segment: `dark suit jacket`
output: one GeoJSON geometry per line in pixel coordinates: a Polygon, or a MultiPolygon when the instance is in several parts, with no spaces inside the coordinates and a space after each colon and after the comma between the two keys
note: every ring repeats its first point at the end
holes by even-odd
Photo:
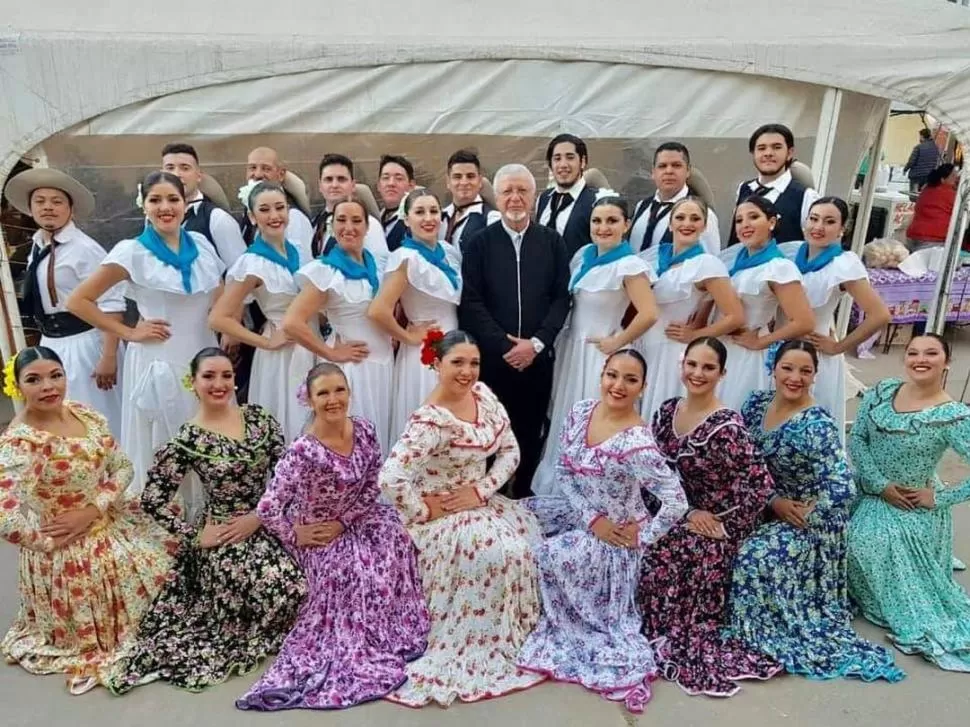
{"type": "MultiPolygon", "coordinates": [[[[590,228],[590,220],[591,212],[598,190],[587,185],[580,194],[578,199],[574,201],[563,235],[569,260],[583,246],[591,243],[590,228]]],[[[539,198],[537,209],[537,220],[541,218],[544,210],[549,205],[554,188],[549,188],[542,192],[539,198]]]]}

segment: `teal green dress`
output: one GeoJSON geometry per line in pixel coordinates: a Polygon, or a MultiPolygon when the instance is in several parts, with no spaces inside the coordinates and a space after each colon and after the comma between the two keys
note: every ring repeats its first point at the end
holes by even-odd
{"type": "Polygon", "coordinates": [[[774,483],[775,496],[802,501],[817,501],[804,530],[777,519],[769,519],[743,542],[735,561],[725,636],[739,639],[749,647],[780,661],[788,672],[815,679],[850,678],[896,682],[904,678],[889,649],[865,640],[852,631],[846,580],[846,532],[855,489],[837,427],[831,415],[820,406],[809,406],[772,430],[763,429],[764,414],[773,397],[772,391],[756,391],[746,400],[742,413],[752,439],[762,450],[774,483]]]}
{"type": "Polygon", "coordinates": [[[953,448],[966,461],[970,460],[970,408],[960,402],[948,402],[914,413],[897,413],[893,401],[902,381],[891,379],[882,381],[864,396],[848,442],[860,495],[850,523],[848,542],[848,568],[850,595],[867,619],[890,630],[890,638],[903,653],[922,655],[943,669],[970,673],[970,596],[952,577],[952,506],[970,500],[970,478],[953,488],[946,488],[934,471],[947,448],[953,448]],[[879,494],[891,483],[914,487],[933,486],[936,492],[936,509],[904,511],[889,505],[879,494]]]}

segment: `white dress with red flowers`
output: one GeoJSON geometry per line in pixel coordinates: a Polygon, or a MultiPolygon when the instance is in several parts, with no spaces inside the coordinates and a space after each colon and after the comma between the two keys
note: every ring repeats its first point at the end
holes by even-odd
{"type": "MultiPolygon", "coordinates": [[[[408,321],[415,324],[432,323],[445,333],[458,327],[457,310],[461,295],[461,281],[456,288],[441,270],[424,259],[417,251],[402,247],[394,251],[388,258],[385,275],[389,275],[406,263],[408,284],[401,297],[400,302],[408,321]]],[[[437,374],[421,362],[421,347],[402,344],[397,353],[393,376],[394,396],[391,413],[390,436],[392,442],[403,433],[412,413],[422,405],[437,384],[437,374]]],[[[446,261],[459,276],[461,268],[460,254],[455,247],[441,241],[445,251],[446,261]]]]}
{"type": "Polygon", "coordinates": [[[486,385],[478,382],[472,391],[478,405],[475,423],[462,420],[444,408],[428,404],[417,409],[383,466],[379,478],[384,493],[398,509],[418,550],[418,562],[431,616],[431,629],[426,653],[407,667],[408,681],[388,699],[411,706],[420,706],[433,701],[446,707],[456,699],[471,702],[527,688],[543,680],[544,676],[522,672],[516,665],[517,653],[537,622],[541,611],[533,548],[541,539],[537,518],[517,503],[495,494],[513,473],[519,461],[518,449],[505,409],[486,385]],[[428,510],[422,496],[474,485],[485,505],[428,521],[428,510]],[[496,456],[491,469],[487,469],[486,458],[496,456]]]}

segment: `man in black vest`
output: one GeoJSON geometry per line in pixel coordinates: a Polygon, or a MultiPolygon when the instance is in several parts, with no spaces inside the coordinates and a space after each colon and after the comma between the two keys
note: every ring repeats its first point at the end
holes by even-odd
{"type": "Polygon", "coordinates": [[[531,222],[537,184],[529,169],[519,163],[503,166],[495,175],[496,200],[502,220],[477,232],[464,242],[462,266],[463,290],[459,313],[460,326],[478,340],[482,356],[481,380],[491,387],[508,412],[522,456],[511,487],[511,495],[517,499],[531,494],[531,484],[548,431],[547,413],[552,392],[555,341],[569,311],[569,260],[563,239],[556,230],[531,222]]]}
{"type": "MultiPolygon", "coordinates": [[[[247,181],[268,181],[277,183],[284,187],[289,207],[289,220],[286,231],[286,240],[297,247],[307,256],[311,256],[311,244],[313,229],[309,217],[309,209],[305,209],[288,187],[287,168],[273,148],[260,147],[251,151],[247,158],[246,169],[247,181]]],[[[247,244],[252,242],[256,229],[244,211],[239,223],[247,244]]],[[[294,175],[290,175],[293,181],[303,185],[294,175]]]]}
{"type": "MultiPolygon", "coordinates": [[[[329,249],[328,243],[332,236],[332,212],[337,203],[354,195],[356,188],[353,161],[345,155],[334,153],[324,155],[319,165],[319,177],[318,188],[325,202],[325,206],[314,220],[313,256],[318,257],[329,249]]],[[[388,256],[388,251],[383,229],[379,221],[369,215],[367,230],[364,241],[364,246],[374,257],[379,270],[383,270],[388,256]]]]}
{"type": "Polygon", "coordinates": [[[208,239],[228,269],[247,248],[235,219],[227,211],[222,209],[205,197],[199,187],[202,180],[202,173],[197,152],[193,146],[183,143],[171,143],[162,148],[162,170],[176,175],[182,181],[186,195],[186,209],[183,224],[184,229],[199,233],[208,239]]]}
{"type": "Polygon", "coordinates": [[[402,245],[407,231],[404,221],[398,218],[398,209],[402,200],[415,186],[415,177],[413,164],[403,156],[391,155],[384,155],[380,158],[378,178],[378,194],[381,200],[381,223],[384,229],[388,250],[392,252],[402,245]]]}
{"type": "MultiPolygon", "coordinates": [[[[782,124],[773,123],[760,126],[749,138],[749,150],[760,176],[739,185],[735,207],[750,196],[763,196],[774,204],[780,215],[775,230],[775,238],[779,243],[804,240],[803,228],[812,204],[820,197],[815,190],[807,187],[792,178],[790,168],[795,153],[793,132],[782,124]]],[[[730,244],[736,244],[738,240],[733,220],[734,214],[732,209],[730,244]]]]}
{"type": "Polygon", "coordinates": [[[564,239],[570,260],[579,248],[591,243],[590,230],[590,217],[597,190],[586,185],[583,175],[588,165],[588,153],[586,144],[582,139],[570,134],[562,134],[552,139],[547,148],[546,159],[557,186],[543,191],[538,200],[537,217],[539,224],[556,230],[564,239]]]}
{"type": "Polygon", "coordinates": [[[451,155],[447,164],[447,187],[452,196],[452,202],[442,210],[443,232],[445,241],[460,248],[463,240],[469,239],[474,233],[501,219],[501,214],[482,199],[481,194],[483,183],[480,160],[474,152],[467,150],[459,150],[451,155]]]}
{"type": "MultiPolygon", "coordinates": [[[[635,251],[641,251],[665,242],[673,242],[672,233],[669,226],[671,209],[675,203],[689,196],[691,192],[688,183],[691,171],[689,148],[678,142],[664,142],[654,151],[652,177],[657,190],[652,198],[641,200],[634,209],[630,235],[630,241],[635,251]]],[[[720,253],[721,248],[718,218],[712,208],[709,212],[705,230],[700,239],[705,251],[712,254],[720,253]]]]}

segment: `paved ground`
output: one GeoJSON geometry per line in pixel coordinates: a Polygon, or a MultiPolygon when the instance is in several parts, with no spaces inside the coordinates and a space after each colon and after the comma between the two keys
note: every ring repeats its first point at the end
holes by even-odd
{"type": "MultiPolygon", "coordinates": [[[[169,726],[236,727],[285,724],[324,727],[361,727],[368,725],[455,727],[575,725],[585,727],[620,727],[637,724],[652,727],[771,726],[810,727],[871,727],[886,725],[910,726],[924,722],[935,727],[965,727],[970,706],[970,675],[942,672],[918,658],[898,655],[898,660],[910,677],[898,685],[866,684],[844,681],[818,683],[787,675],[767,683],[749,683],[740,694],[728,700],[688,697],[671,684],[659,683],[645,714],[636,721],[619,708],[572,686],[542,685],[526,692],[479,704],[412,710],[381,702],[338,713],[289,712],[266,715],[238,712],[232,702],[256,677],[236,678],[201,695],[184,694],[159,683],[143,687],[122,698],[114,698],[101,689],[80,697],[69,697],[60,677],[32,677],[16,667],[0,665],[0,723],[5,727],[45,727],[70,723],[76,727],[103,727],[107,724],[143,727],[169,726]]],[[[0,625],[14,617],[17,604],[15,548],[0,545],[0,625]]],[[[872,361],[853,361],[865,383],[901,372],[901,349],[896,346],[891,354],[872,361]]],[[[951,394],[959,396],[970,365],[970,335],[962,335],[949,384],[951,394]]],[[[970,507],[955,511],[955,548],[958,555],[970,560],[970,507]]],[[[944,477],[954,480],[967,476],[970,470],[950,456],[944,465],[944,477]]],[[[872,640],[883,641],[882,631],[857,621],[859,631],[872,640]]],[[[970,587],[970,578],[960,575],[959,580],[970,587]]]]}

